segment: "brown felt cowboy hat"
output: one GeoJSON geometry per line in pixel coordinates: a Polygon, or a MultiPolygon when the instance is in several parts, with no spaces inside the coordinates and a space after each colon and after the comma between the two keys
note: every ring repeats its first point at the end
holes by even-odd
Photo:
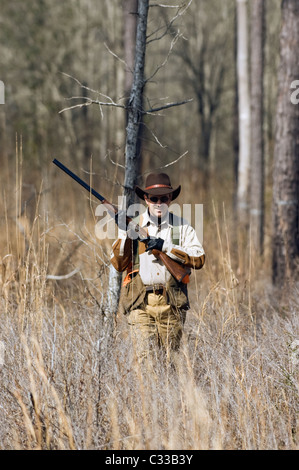
{"type": "Polygon", "coordinates": [[[178,186],[175,190],[171,185],[170,179],[168,175],[164,173],[152,173],[147,176],[145,184],[145,190],[137,186],[135,187],[135,191],[138,196],[142,199],[144,199],[144,195],[161,195],[172,194],[172,200],[178,197],[181,190],[181,186],[178,186]]]}

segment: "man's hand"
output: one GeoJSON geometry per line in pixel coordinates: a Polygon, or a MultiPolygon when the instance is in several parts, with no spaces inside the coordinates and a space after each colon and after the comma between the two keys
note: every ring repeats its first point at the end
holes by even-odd
{"type": "Polygon", "coordinates": [[[150,251],[154,249],[156,249],[160,251],[162,251],[162,247],[163,247],[164,240],[160,238],[149,238],[149,239],[146,250],[145,250],[146,252],[150,251]]]}

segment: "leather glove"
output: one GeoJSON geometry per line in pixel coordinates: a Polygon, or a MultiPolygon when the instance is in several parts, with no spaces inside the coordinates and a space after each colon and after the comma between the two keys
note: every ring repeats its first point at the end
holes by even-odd
{"type": "Polygon", "coordinates": [[[150,238],[148,242],[147,247],[145,251],[147,252],[151,250],[156,249],[160,251],[162,251],[162,247],[163,247],[164,240],[160,238],[150,238]]]}
{"type": "Polygon", "coordinates": [[[127,230],[126,215],[126,211],[124,210],[120,210],[116,213],[115,217],[115,221],[118,226],[120,229],[125,231],[127,230]]]}

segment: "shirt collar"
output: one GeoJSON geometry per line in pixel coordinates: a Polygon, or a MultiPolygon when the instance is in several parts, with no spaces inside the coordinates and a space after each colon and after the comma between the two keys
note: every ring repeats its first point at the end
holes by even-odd
{"type": "MultiPolygon", "coordinates": [[[[142,223],[141,227],[145,227],[150,225],[154,225],[157,226],[156,222],[149,214],[148,208],[142,215],[142,223]]],[[[168,211],[168,216],[166,215],[167,216],[163,219],[162,220],[161,226],[165,225],[168,226],[172,227],[173,226],[170,222],[169,213],[168,211]]]]}

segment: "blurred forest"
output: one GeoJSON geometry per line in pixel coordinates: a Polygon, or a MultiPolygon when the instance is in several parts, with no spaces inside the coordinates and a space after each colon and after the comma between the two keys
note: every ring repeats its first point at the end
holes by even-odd
{"type": "MultiPolygon", "coordinates": [[[[53,193],[58,170],[51,167],[51,160],[56,157],[72,168],[93,174],[96,187],[112,199],[122,192],[121,185],[124,179],[124,163],[126,115],[123,109],[112,106],[81,106],[61,112],[66,108],[87,102],[88,97],[93,100],[123,105],[128,97],[127,78],[131,73],[126,64],[124,9],[125,1],[102,1],[100,9],[97,1],[85,0],[63,2],[33,0],[28,6],[17,0],[13,3],[3,0],[1,10],[1,78],[5,85],[6,104],[0,108],[0,123],[2,175],[10,174],[6,181],[14,181],[16,150],[16,141],[22,141],[24,183],[38,192],[42,180],[44,189],[53,193]]],[[[179,178],[183,188],[182,201],[203,203],[208,214],[212,199],[227,203],[231,213],[237,192],[239,139],[238,132],[238,110],[236,1],[201,0],[191,3],[183,15],[177,15],[172,1],[164,2],[170,8],[150,7],[148,23],[148,41],[146,53],[146,83],[144,99],[148,107],[162,106],[166,103],[192,100],[184,105],[145,116],[142,128],[142,146],[141,179],[145,172],[166,166],[178,160],[167,168],[175,183],[179,178]]],[[[266,190],[266,248],[269,243],[271,204],[272,173],[281,15],[279,2],[266,2],[264,53],[263,134],[266,190]]],[[[248,30],[250,30],[250,11],[248,11],[248,30]]],[[[76,205],[80,198],[76,195],[76,205]]]]}
{"type": "Polygon", "coordinates": [[[299,146],[298,139],[299,105],[290,104],[291,82],[298,78],[299,10],[295,0],[206,0],[149,2],[145,72],[146,84],[143,93],[144,109],[158,111],[145,113],[140,131],[141,153],[136,184],[142,185],[147,173],[158,169],[168,173],[174,186],[182,184],[179,204],[203,204],[203,243],[207,256],[205,269],[192,275],[189,289],[192,307],[186,325],[184,357],[186,366],[175,385],[164,372],[157,369],[157,381],[148,384],[136,364],[129,348],[125,319],[113,317],[109,328],[105,301],[109,280],[109,256],[112,240],[99,241],[95,235],[97,202],[51,163],[56,157],[114,204],[123,193],[126,170],[126,106],[130,95],[136,18],[127,11],[138,3],[134,0],[33,0],[29,2],[1,0],[0,21],[0,80],[5,84],[5,104],[0,106],[1,217],[0,257],[2,261],[1,288],[0,371],[1,375],[0,406],[5,418],[0,426],[0,448],[63,448],[130,449],[151,448],[298,449],[298,364],[289,358],[298,346],[298,216],[299,146]],[[102,338],[112,329],[113,355],[102,338]],[[9,353],[1,365],[1,343],[9,353]],[[133,386],[137,403],[131,400],[133,386]]]}
{"type": "MultiPolygon", "coordinates": [[[[80,83],[95,91],[90,97],[104,101],[104,95],[119,103],[125,99],[125,73],[123,41],[124,30],[122,1],[103,1],[83,0],[63,2],[47,1],[33,1],[28,4],[3,0],[1,4],[1,78],[5,85],[6,105],[1,107],[1,160],[3,169],[15,159],[15,139],[22,136],[26,179],[35,170],[44,178],[55,170],[50,167],[51,158],[55,156],[75,168],[83,168],[88,171],[91,157],[94,171],[100,177],[113,178],[116,171],[120,182],[123,176],[121,169],[110,162],[124,163],[125,116],[122,109],[95,106],[86,106],[61,113],[62,109],[78,103],[74,97],[86,96],[87,90],[81,87],[80,83]]],[[[150,8],[148,27],[149,42],[146,55],[146,77],[150,76],[164,61],[168,59],[146,86],[145,97],[154,106],[173,101],[192,99],[187,105],[165,111],[161,116],[148,116],[143,129],[143,171],[168,164],[187,151],[188,155],[168,170],[176,175],[181,174],[183,188],[200,181],[199,192],[204,184],[210,170],[218,183],[232,193],[237,146],[236,141],[236,48],[236,1],[201,0],[191,3],[185,14],[164,33],[165,26],[173,15],[173,8],[150,8]],[[161,31],[162,38],[151,42],[161,31]],[[170,45],[175,37],[175,45],[170,45]]],[[[280,2],[271,2],[266,18],[265,89],[264,98],[265,112],[264,127],[266,154],[266,174],[269,182],[271,178],[271,168],[275,114],[280,18],[280,2]]]]}

